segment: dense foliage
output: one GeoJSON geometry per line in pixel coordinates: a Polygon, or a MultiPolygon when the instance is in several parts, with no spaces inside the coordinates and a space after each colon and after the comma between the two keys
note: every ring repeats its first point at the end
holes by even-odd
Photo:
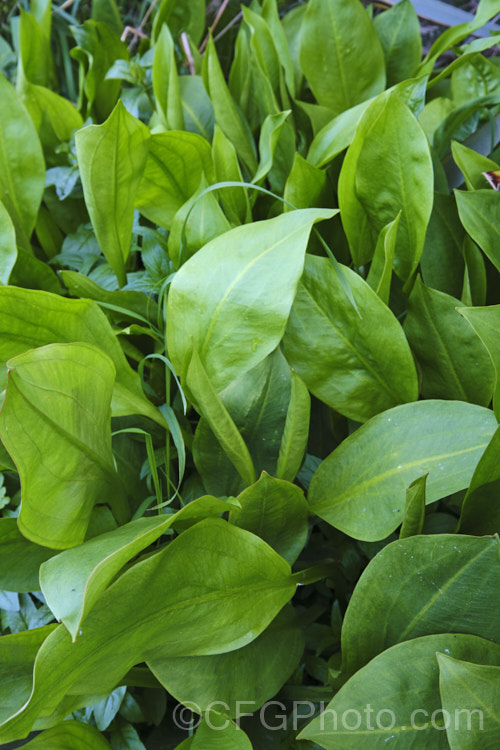
{"type": "Polygon", "coordinates": [[[52,7],[50,0],[32,0],[31,6],[3,14],[0,44],[0,415],[0,743],[41,731],[29,748],[254,750],[497,747],[500,742],[500,571],[498,537],[500,522],[500,196],[497,191],[500,127],[500,68],[492,50],[500,36],[473,39],[470,35],[500,12],[500,0],[481,0],[474,21],[443,31],[423,60],[419,21],[410,0],[375,14],[356,0],[314,0],[281,10],[274,0],[229,7],[212,36],[207,36],[204,0],[143,2],[134,17],[123,19],[114,0],[52,7]],[[128,45],[120,39],[125,23],[135,23],[128,45]]]}

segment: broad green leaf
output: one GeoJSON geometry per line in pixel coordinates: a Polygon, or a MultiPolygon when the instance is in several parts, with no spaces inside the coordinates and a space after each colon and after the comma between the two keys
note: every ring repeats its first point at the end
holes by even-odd
{"type": "Polygon", "coordinates": [[[103,731],[107,729],[118,712],[123,701],[127,688],[126,686],[120,686],[111,692],[105,699],[94,705],[93,710],[93,716],[98,730],[103,731]]]}
{"type": "Polygon", "coordinates": [[[439,685],[443,709],[443,713],[447,712],[449,719],[446,724],[446,732],[451,750],[473,750],[478,747],[493,748],[497,745],[500,735],[500,666],[473,664],[438,652],[437,656],[439,667],[439,685]]]}
{"type": "Polygon", "coordinates": [[[0,721],[4,721],[29,699],[32,686],[33,664],[38,650],[44,641],[53,631],[58,626],[54,624],[17,633],[0,636],[0,721]]]}
{"type": "Polygon", "coordinates": [[[0,72],[0,98],[2,105],[0,116],[0,198],[11,219],[15,229],[17,244],[26,250],[30,250],[30,238],[42,198],[45,182],[45,166],[40,142],[35,128],[29,115],[14,89],[4,76],[0,72]]]}
{"type": "Polygon", "coordinates": [[[297,737],[312,740],[327,750],[359,749],[361,736],[363,750],[383,749],[394,739],[403,750],[425,750],[431,747],[435,750],[449,750],[442,716],[436,651],[443,652],[461,659],[500,663],[500,646],[470,635],[459,635],[446,633],[419,638],[397,645],[383,652],[352,677],[336,694],[321,715],[315,718],[297,737]]]}
{"type": "Polygon", "coordinates": [[[261,13],[262,17],[267,23],[272,35],[272,39],[279,58],[279,62],[283,68],[287,86],[291,96],[295,96],[295,75],[293,63],[287,39],[279,14],[276,0],[263,0],[261,13]]]}
{"type": "Polygon", "coordinates": [[[121,19],[119,10],[115,0],[92,0],[92,7],[91,16],[93,20],[108,24],[116,34],[121,34],[123,30],[123,25],[121,19]]]}
{"type": "Polygon", "coordinates": [[[463,242],[466,235],[459,219],[455,201],[452,195],[435,192],[433,208],[427,230],[423,252],[420,265],[424,283],[428,286],[452,296],[459,298],[461,293],[464,271],[464,261],[462,253],[463,242]]]}
{"type": "Polygon", "coordinates": [[[26,593],[40,590],[39,577],[39,566],[56,553],[51,550],[33,543],[24,537],[19,531],[16,518],[0,518],[0,590],[26,593]]]}
{"type": "Polygon", "coordinates": [[[217,200],[215,191],[207,191],[208,187],[205,179],[203,176],[198,190],[177,212],[172,220],[168,242],[168,253],[176,269],[184,263],[202,247],[221,235],[225,234],[231,227],[217,200]]]}
{"type": "Polygon", "coordinates": [[[305,270],[293,304],[284,339],[285,354],[292,368],[297,372],[311,392],[334,409],[354,420],[365,421],[374,415],[399,403],[415,400],[418,394],[417,379],[414,362],[404,334],[394,315],[360,276],[343,265],[342,273],[352,292],[360,313],[356,315],[344,292],[339,276],[328,259],[307,255],[305,270]]]}
{"type": "Polygon", "coordinates": [[[378,238],[370,268],[366,281],[384,303],[389,306],[390,286],[391,288],[393,262],[400,216],[401,216],[401,211],[392,222],[382,228],[378,238]]]}
{"type": "Polygon", "coordinates": [[[405,512],[399,535],[401,539],[421,534],[425,517],[425,508],[426,502],[425,498],[426,474],[412,482],[406,492],[406,501],[405,512]]]}
{"type": "MultiPolygon", "coordinates": [[[[224,134],[216,124],[212,147],[212,153],[216,182],[243,182],[243,177],[238,162],[236,151],[232,143],[224,134]]],[[[248,194],[245,188],[235,187],[221,190],[219,194],[220,201],[229,220],[234,224],[243,224],[251,221],[251,210],[248,194]]]]}
{"type": "Polygon", "coordinates": [[[464,177],[466,186],[468,190],[477,190],[485,187],[486,183],[486,179],[483,173],[489,171],[496,170],[499,168],[496,162],[456,141],[452,141],[451,146],[454,160],[462,172],[464,177]]]}
{"type": "Polygon", "coordinates": [[[272,114],[267,116],[262,125],[259,141],[259,149],[260,159],[258,168],[252,180],[253,183],[259,184],[270,171],[272,169],[274,157],[280,136],[284,129],[286,120],[290,114],[290,110],[276,114],[272,114]]]}
{"type": "Polygon", "coordinates": [[[167,130],[184,130],[184,121],[178,75],[175,58],[174,43],[168,26],[164,23],[159,34],[154,47],[154,56],[152,77],[153,83],[153,89],[160,115],[160,121],[167,130]]]}
{"type": "Polygon", "coordinates": [[[90,125],[78,131],[75,138],[78,161],[86,205],[101,249],[116,275],[121,287],[126,283],[125,264],[129,254],[132,230],[135,198],[146,162],[148,150],[149,130],[127,111],[119,101],[109,118],[101,125],[90,125]]]}
{"type": "Polygon", "coordinates": [[[243,19],[250,32],[249,37],[250,49],[257,59],[260,67],[268,80],[274,93],[278,95],[280,75],[280,62],[272,33],[265,19],[260,15],[249,8],[242,6],[243,19]]]}
{"type": "Polygon", "coordinates": [[[312,0],[308,3],[301,30],[300,41],[300,64],[318,104],[331,108],[334,114],[338,114],[383,91],[386,83],[384,56],[378,36],[368,15],[359,0],[312,0]]]}
{"type": "Polygon", "coordinates": [[[469,323],[486,348],[490,356],[494,368],[496,379],[493,396],[493,407],[498,419],[500,416],[500,388],[499,384],[500,376],[500,353],[498,347],[498,334],[500,330],[500,305],[491,305],[487,307],[461,307],[458,311],[469,323]]]}
{"type": "Polygon", "coordinates": [[[40,568],[40,585],[48,604],[58,621],[62,621],[75,641],[82,623],[104,590],[117,574],[132,558],[159,538],[172,526],[176,526],[182,521],[192,522],[213,514],[223,513],[229,509],[228,505],[220,500],[207,496],[190,503],[173,514],[138,519],[107,533],[94,537],[83,544],[58,554],[40,568]]]}
{"type": "Polygon", "coordinates": [[[212,102],[216,121],[226,136],[233,144],[237,151],[248,174],[253,175],[257,168],[257,164],[254,141],[249,126],[231,95],[223,75],[212,38],[210,38],[205,53],[203,65],[203,78],[205,86],[212,102]]]}
{"type": "Polygon", "coordinates": [[[408,106],[406,106],[395,92],[379,97],[368,107],[357,128],[355,137],[345,157],[339,179],[338,192],[342,221],[355,265],[362,265],[372,258],[379,232],[402,211],[398,227],[398,236],[393,269],[402,280],[406,280],[415,271],[423,251],[425,236],[431,213],[433,200],[433,169],[427,138],[408,106]]]}
{"type": "Polygon", "coordinates": [[[243,491],[238,497],[241,508],[231,510],[229,521],[235,525],[252,532],[263,539],[291,564],[293,564],[305,545],[308,532],[308,507],[302,490],[295,485],[280,479],[276,479],[263,472],[258,481],[243,491]]]}
{"type": "Polygon", "coordinates": [[[68,713],[64,697],[69,695],[75,700],[80,695],[107,695],[135,663],[166,657],[224,653],[244,646],[260,635],[292,596],[296,586],[287,563],[260,539],[219,519],[208,519],[197,524],[183,533],[164,549],[132,566],[102,595],[85,622],[82,632],[74,643],[62,624],[46,640],[36,657],[33,693],[23,710],[0,728],[0,742],[28,733],[38,716],[49,713],[54,721],[68,713]]]}
{"type": "Polygon", "coordinates": [[[69,720],[61,723],[51,728],[44,731],[24,746],[34,750],[88,750],[90,747],[93,750],[111,750],[111,746],[100,732],[93,726],[75,721],[69,720]]]}
{"type": "Polygon", "coordinates": [[[497,426],[494,414],[484,407],[457,401],[425,400],[396,407],[376,416],[343,441],[322,463],[314,475],[309,492],[309,501],[312,511],[332,525],[357,539],[372,541],[384,539],[402,523],[406,489],[416,478],[428,473],[426,502],[430,503],[468,487],[477,464],[497,426]]]}
{"type": "MultiPolygon", "coordinates": [[[[314,166],[307,161],[298,153],[296,152],[293,164],[287,179],[284,189],[284,199],[297,208],[307,208],[326,205],[328,199],[327,194],[327,182],[326,171],[320,169],[314,166]]],[[[283,211],[293,210],[289,206],[285,205],[283,211]]]]}
{"type": "Polygon", "coordinates": [[[17,258],[16,235],[15,228],[8,212],[0,200],[0,282],[4,285],[8,284],[10,275],[16,263],[17,258]]]}
{"type": "Polygon", "coordinates": [[[122,416],[130,414],[143,414],[164,426],[165,422],[158,410],[150,403],[143,393],[139,376],[129,365],[106,317],[96,304],[87,300],[72,300],[44,292],[10,287],[0,288],[0,388],[5,388],[7,373],[4,365],[7,360],[32,348],[54,343],[86,342],[102,349],[112,360],[116,370],[116,379],[113,392],[112,405],[113,416],[122,416]]]}
{"type": "Polygon", "coordinates": [[[500,233],[500,196],[497,192],[489,189],[467,192],[454,190],[460,219],[466,231],[479,246],[496,268],[500,271],[500,253],[499,249],[500,233]]]}
{"type": "MultiPolygon", "coordinates": [[[[263,470],[272,475],[277,475],[279,458],[283,442],[287,440],[286,453],[282,460],[287,462],[289,472],[298,471],[305,451],[309,422],[309,399],[306,387],[302,383],[299,394],[299,403],[296,407],[291,404],[294,374],[278,348],[261,362],[236,379],[219,394],[221,402],[229,414],[246,444],[258,476],[263,470]],[[295,423],[295,413],[288,417],[289,408],[297,409],[303,422],[299,425],[295,423]],[[286,434],[287,419],[290,423],[290,434],[286,434]],[[288,444],[294,439],[293,446],[288,444]]],[[[193,459],[207,491],[217,495],[228,495],[235,494],[243,489],[241,479],[218,443],[206,420],[202,419],[198,425],[193,443],[193,459]]]]}
{"type": "Polygon", "coordinates": [[[262,360],[275,349],[282,337],[303,266],[305,250],[312,225],[322,219],[331,218],[335,211],[330,210],[308,209],[287,213],[272,219],[235,228],[207,244],[184,264],[173,280],[169,294],[167,312],[167,341],[169,356],[177,372],[181,374],[187,365],[194,343],[215,390],[219,392],[232,381],[262,360]],[[205,280],[200,288],[200,278],[205,280]]]}
{"type": "Polygon", "coordinates": [[[224,715],[220,714],[213,710],[209,710],[203,719],[193,738],[190,748],[192,750],[252,750],[252,745],[248,737],[243,731],[240,726],[228,720],[224,715]]]}
{"type": "Polygon", "coordinates": [[[385,12],[377,15],[374,21],[374,27],[381,43],[385,58],[387,75],[387,87],[414,76],[422,57],[422,40],[419,20],[415,8],[410,0],[403,0],[385,12]]]}
{"type": "Polygon", "coordinates": [[[80,63],[80,74],[84,81],[83,88],[86,100],[84,109],[85,117],[94,116],[98,122],[102,122],[108,118],[117,102],[121,87],[121,81],[104,78],[110,68],[117,60],[128,60],[129,56],[127,48],[110,26],[105,23],[87,19],[81,26],[72,26],[72,32],[78,46],[72,49],[70,55],[80,63]]]}
{"type": "Polygon", "coordinates": [[[162,659],[150,659],[149,665],[156,677],[176,699],[187,704],[193,702],[205,713],[214,701],[222,701],[219,705],[230,717],[237,717],[241,711],[240,700],[249,701],[248,711],[256,711],[279,691],[297,665],[304,649],[304,638],[292,608],[285,608],[261,635],[243,648],[223,654],[162,659]]]}
{"type": "Polygon", "coordinates": [[[151,137],[145,169],[135,199],[135,205],[145,217],[162,226],[169,228],[175,215],[182,206],[198,189],[204,173],[210,182],[214,176],[209,143],[198,134],[176,131],[156,134],[151,137]]]}
{"type": "Polygon", "coordinates": [[[476,468],[462,506],[459,530],[464,533],[480,535],[487,534],[500,533],[500,505],[498,501],[500,486],[500,465],[498,461],[498,456],[500,448],[500,429],[497,429],[482,456],[476,468]]]}
{"type": "Polygon", "coordinates": [[[308,389],[296,372],[291,370],[291,388],[290,399],[286,415],[286,419],[280,446],[276,474],[279,479],[284,479],[290,482],[294,480],[302,464],[306,450],[309,428],[311,402],[308,389]]]}
{"type": "Polygon", "coordinates": [[[252,484],[255,480],[255,469],[248,449],[239,431],[216,391],[205,370],[196,349],[194,347],[186,377],[186,384],[196,400],[200,412],[205,418],[228,458],[236,469],[246,485],[252,484]]]}
{"type": "Polygon", "coordinates": [[[325,166],[350,145],[354,137],[357,124],[372,100],[372,99],[366,101],[349,108],[335,117],[332,121],[328,123],[315,135],[308,152],[307,159],[313,166],[320,167],[325,166]]]}
{"type": "Polygon", "coordinates": [[[350,675],[380,653],[397,643],[421,636],[442,632],[467,633],[500,642],[500,607],[490,600],[489,592],[499,586],[499,538],[482,538],[442,534],[425,536],[415,536],[392,542],[375,556],[363,573],[350,600],[343,623],[342,638],[343,670],[350,675]]]}
{"type": "Polygon", "coordinates": [[[43,86],[53,86],[56,80],[56,73],[50,43],[50,27],[46,29],[37,21],[33,13],[28,13],[22,8],[19,19],[18,37],[19,51],[18,86],[22,87],[24,81],[43,86]]]}
{"type": "Polygon", "coordinates": [[[106,500],[123,522],[122,493],[114,467],[111,446],[110,406],[115,370],[112,360],[96,347],[82,343],[69,344],[54,344],[29,351],[9,360],[7,390],[0,414],[0,434],[19,471],[21,481],[23,502],[18,521],[21,532],[31,541],[45,546],[63,549],[83,542],[94,503],[106,500]]]}
{"type": "Polygon", "coordinates": [[[214,113],[212,104],[203,84],[201,76],[191,76],[180,76],[179,81],[185,125],[187,131],[196,133],[211,141],[214,128],[214,113]]]}
{"type": "Polygon", "coordinates": [[[486,406],[490,404],[495,383],[495,373],[487,350],[466,321],[461,318],[457,310],[460,305],[460,301],[443,293],[425,286],[418,277],[409,299],[408,313],[405,319],[404,329],[413,352],[417,358],[422,375],[422,398],[438,398],[462,400],[486,406]]]}

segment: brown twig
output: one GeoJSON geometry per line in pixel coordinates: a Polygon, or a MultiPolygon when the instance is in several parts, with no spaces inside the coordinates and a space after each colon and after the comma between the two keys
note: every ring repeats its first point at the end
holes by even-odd
{"type": "Polygon", "coordinates": [[[76,0],[66,0],[59,6],[54,6],[52,12],[53,14],[57,11],[63,10],[63,11],[70,7],[75,1],[76,0]]]}
{"type": "Polygon", "coordinates": [[[229,3],[229,0],[223,0],[219,8],[212,24],[207,34],[200,47],[200,54],[204,51],[211,35],[215,29],[219,21],[226,9],[229,3]]]}
{"type": "Polygon", "coordinates": [[[214,42],[218,41],[230,28],[240,21],[243,17],[243,13],[240,11],[214,38],[214,42]]]}
{"type": "Polygon", "coordinates": [[[121,38],[122,41],[124,41],[130,32],[133,36],[133,37],[128,46],[129,52],[132,49],[137,38],[149,38],[143,31],[144,27],[148,20],[158,0],[152,0],[152,1],[142,20],[137,28],[128,26],[125,28],[121,38]]]}
{"type": "Polygon", "coordinates": [[[186,32],[182,32],[180,37],[182,45],[187,61],[189,69],[191,75],[195,75],[195,66],[188,38],[186,32]]]}

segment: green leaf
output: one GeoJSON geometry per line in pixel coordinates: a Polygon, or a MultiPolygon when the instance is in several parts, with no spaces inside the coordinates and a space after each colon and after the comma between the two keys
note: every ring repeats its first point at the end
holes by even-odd
{"type": "Polygon", "coordinates": [[[18,39],[20,57],[19,58],[18,87],[21,88],[25,80],[41,86],[52,86],[56,80],[56,73],[50,45],[50,15],[48,16],[49,22],[49,27],[45,28],[39,23],[33,14],[21,9],[19,20],[18,39]]]}
{"type": "Polygon", "coordinates": [[[500,533],[500,506],[498,501],[500,486],[500,465],[498,461],[498,455],[500,448],[500,429],[497,429],[482,456],[473,475],[471,482],[463,503],[459,530],[464,533],[480,535],[487,534],[500,533]]]}
{"type": "Polygon", "coordinates": [[[46,730],[25,745],[27,747],[33,750],[87,750],[91,747],[94,750],[110,750],[111,746],[100,732],[92,726],[75,721],[69,720],[61,723],[51,728],[46,730]]]}
{"type": "MultiPolygon", "coordinates": [[[[236,379],[219,394],[222,403],[232,419],[246,444],[258,476],[263,470],[275,476],[282,444],[285,439],[286,422],[291,404],[293,374],[279,348],[261,362],[236,379]]],[[[193,458],[206,490],[217,495],[230,495],[239,492],[244,486],[231,463],[217,443],[214,433],[203,418],[199,423],[193,443],[193,458]]],[[[303,424],[295,426],[294,435],[286,435],[286,440],[296,439],[293,445],[288,446],[286,460],[297,463],[299,468],[304,454],[309,422],[308,395],[302,393],[300,400],[305,402],[303,408],[299,406],[300,413],[304,420],[303,424]]]]}
{"type": "Polygon", "coordinates": [[[314,475],[309,492],[309,502],[312,510],[326,521],[354,538],[372,541],[384,539],[402,522],[406,489],[416,478],[428,473],[426,502],[430,503],[468,487],[477,464],[497,426],[494,414],[484,407],[457,401],[426,400],[399,406],[376,416],[343,441],[322,463],[314,475]]]}
{"type": "Polygon", "coordinates": [[[285,425],[279,451],[278,461],[276,469],[276,475],[278,479],[284,479],[290,482],[294,480],[302,464],[306,450],[308,437],[311,405],[308,389],[296,372],[291,370],[291,390],[285,425]]]}
{"type": "Polygon", "coordinates": [[[425,536],[414,536],[390,543],[376,555],[362,574],[349,603],[343,623],[342,638],[343,670],[350,675],[383,651],[397,643],[421,636],[442,632],[467,633],[500,642],[500,612],[489,604],[489,592],[499,585],[499,538],[482,538],[440,534],[425,536]],[[492,612],[490,617],[484,618],[484,610],[492,612]]]}
{"type": "MultiPolygon", "coordinates": [[[[296,153],[292,167],[287,179],[284,189],[284,199],[297,208],[307,208],[326,205],[328,197],[327,194],[327,182],[326,171],[320,169],[314,166],[307,161],[298,153],[296,153]]],[[[291,210],[290,206],[284,205],[284,212],[291,210]]]]}
{"type": "Polygon", "coordinates": [[[184,119],[175,57],[174,42],[168,26],[163,24],[155,44],[152,76],[153,82],[153,89],[160,115],[160,121],[167,130],[184,130],[184,119]]]}
{"type": "Polygon", "coordinates": [[[425,517],[425,506],[426,504],[425,493],[427,474],[413,481],[406,491],[406,502],[405,513],[401,527],[400,534],[401,539],[421,534],[425,517]]]}
{"type": "Polygon", "coordinates": [[[263,472],[258,481],[242,492],[237,498],[241,507],[230,511],[230,522],[261,537],[292,565],[295,561],[305,545],[308,531],[308,507],[301,489],[291,483],[276,479],[263,472]]]}
{"type": "Polygon", "coordinates": [[[331,108],[334,114],[338,114],[383,91],[386,81],[384,57],[381,45],[370,18],[358,0],[312,0],[308,3],[300,34],[300,64],[318,104],[331,108]]]}
{"type": "Polygon", "coordinates": [[[357,125],[361,117],[371,103],[372,99],[370,99],[346,110],[325,125],[315,136],[311,144],[308,152],[307,159],[313,166],[320,167],[325,166],[350,145],[354,137],[357,125]]]}
{"type": "Polygon", "coordinates": [[[201,76],[191,76],[180,76],[179,81],[186,130],[190,132],[196,133],[211,141],[214,129],[214,113],[212,104],[204,86],[201,76]]]}
{"type": "Polygon", "coordinates": [[[239,726],[229,720],[223,715],[211,710],[205,716],[195,734],[190,746],[190,750],[252,750],[252,745],[248,737],[239,726]]]}
{"type": "Polygon", "coordinates": [[[388,10],[376,16],[374,23],[374,27],[380,40],[384,54],[387,74],[387,87],[414,76],[422,57],[422,41],[419,21],[415,8],[410,0],[403,0],[388,10]]]}
{"type": "Polygon", "coordinates": [[[159,412],[147,399],[143,393],[139,376],[129,365],[106,317],[96,304],[87,300],[72,300],[36,290],[26,290],[13,287],[0,287],[0,388],[5,388],[7,372],[3,366],[7,360],[32,348],[54,343],[86,342],[102,349],[112,360],[116,370],[116,379],[113,392],[112,405],[113,416],[122,416],[130,414],[144,414],[165,427],[164,420],[159,412]]]}
{"type": "Polygon", "coordinates": [[[101,249],[116,275],[121,286],[126,283],[125,264],[129,254],[132,231],[135,196],[141,180],[147,157],[149,132],[141,122],[127,112],[119,101],[109,118],[101,125],[90,125],[78,131],[75,138],[79,166],[86,205],[101,249]]]}
{"type": "Polygon", "coordinates": [[[459,219],[455,201],[451,195],[435,192],[434,197],[434,203],[427,231],[421,262],[422,277],[426,285],[457,298],[461,295],[464,271],[464,264],[462,249],[465,233],[459,219]]]}
{"type": "Polygon", "coordinates": [[[95,537],[81,545],[58,554],[40,568],[40,585],[49,606],[57,619],[62,622],[75,641],[84,620],[108,585],[122,568],[140,552],[162,536],[172,526],[178,526],[181,521],[191,523],[208,516],[225,512],[229,509],[227,504],[221,500],[207,496],[194,501],[173,514],[138,519],[109,532],[95,537]]]}
{"type": "Polygon", "coordinates": [[[336,271],[328,259],[307,255],[305,269],[290,315],[284,340],[285,353],[292,368],[297,372],[311,392],[334,409],[354,420],[365,421],[379,412],[403,402],[415,400],[418,394],[416,372],[412,356],[400,325],[392,313],[358,274],[343,266],[342,271],[360,311],[360,316],[355,315],[336,271]]]}
{"type": "Polygon", "coordinates": [[[499,718],[500,708],[500,666],[494,666],[470,663],[438,652],[437,657],[439,668],[439,687],[442,701],[443,713],[447,712],[450,718],[445,727],[451,750],[472,750],[478,747],[495,747],[500,735],[500,722],[499,718]]]}
{"type": "Polygon", "coordinates": [[[402,212],[398,227],[398,236],[393,269],[403,281],[414,273],[422,254],[427,226],[430,218],[433,200],[433,167],[427,139],[421,127],[410,110],[395,93],[381,95],[368,107],[357,128],[355,137],[345,157],[339,179],[338,192],[342,221],[355,265],[362,265],[372,258],[380,230],[402,212]]]}
{"type": "Polygon", "coordinates": [[[198,403],[198,407],[201,413],[206,419],[212,430],[227,456],[236,469],[246,485],[252,484],[255,480],[255,469],[250,455],[243,439],[235,424],[218,395],[204,368],[196,349],[194,347],[186,378],[186,384],[198,403]]]}
{"type": "Polygon", "coordinates": [[[276,114],[271,114],[267,116],[262,125],[259,141],[259,149],[260,159],[258,168],[253,178],[252,182],[259,184],[266,176],[271,171],[275,154],[281,134],[285,126],[286,120],[291,112],[290,109],[276,114]]]}
{"type": "Polygon", "coordinates": [[[500,389],[499,385],[500,373],[500,354],[498,348],[498,333],[500,329],[500,305],[491,305],[487,307],[460,307],[458,311],[469,323],[486,348],[490,356],[494,368],[496,379],[493,396],[493,408],[497,417],[500,418],[500,389]]]}
{"type": "Polygon", "coordinates": [[[119,10],[115,0],[92,0],[92,7],[91,16],[93,20],[108,24],[116,34],[121,34],[123,30],[123,25],[121,19],[119,10]]]}
{"type": "Polygon", "coordinates": [[[44,641],[53,631],[57,627],[55,624],[3,636],[0,639],[0,721],[3,721],[15,712],[19,706],[24,704],[29,698],[32,686],[33,662],[40,647],[44,641]]]}
{"type": "Polygon", "coordinates": [[[454,161],[462,172],[465,180],[466,186],[468,190],[477,190],[485,187],[486,179],[483,173],[489,171],[496,170],[499,168],[496,162],[456,141],[452,141],[451,146],[454,161]]]}
{"type": "Polygon", "coordinates": [[[16,263],[17,258],[16,235],[14,226],[7,210],[0,200],[0,282],[5,285],[8,284],[10,275],[16,263]]]}
{"type": "Polygon", "coordinates": [[[0,434],[19,471],[23,500],[18,522],[21,532],[30,540],[45,546],[64,549],[83,542],[94,503],[107,499],[116,510],[120,508],[121,492],[113,463],[111,444],[110,405],[115,369],[111,359],[96,347],[83,343],[73,344],[54,344],[29,351],[10,360],[7,364],[9,372],[6,395],[0,414],[0,434]]]}
{"type": "MultiPolygon", "coordinates": [[[[232,143],[216,124],[215,128],[212,148],[215,176],[216,182],[243,182],[243,177],[238,162],[236,151],[232,143]]],[[[251,220],[251,210],[247,190],[243,188],[234,187],[230,190],[220,190],[220,201],[229,220],[234,224],[243,224],[251,220]]]]}
{"type": "Polygon", "coordinates": [[[370,268],[366,281],[376,294],[388,307],[392,275],[393,262],[396,245],[398,229],[401,211],[392,222],[382,228],[378,238],[370,268]]]}
{"type": "Polygon", "coordinates": [[[282,337],[303,266],[305,250],[312,225],[322,219],[330,218],[335,212],[331,210],[308,209],[287,213],[272,219],[235,228],[207,244],[184,264],[173,280],[169,294],[167,312],[167,343],[170,358],[177,372],[182,373],[186,366],[194,343],[215,390],[219,392],[233,380],[259,362],[277,346],[282,337]],[[227,247],[233,248],[229,255],[227,247]],[[200,287],[201,277],[205,283],[200,287]]]}
{"type": "Polygon", "coordinates": [[[25,593],[39,590],[39,566],[54,554],[53,550],[34,544],[26,539],[20,532],[17,525],[17,518],[0,518],[0,589],[9,591],[25,593]]]}
{"type": "Polygon", "coordinates": [[[195,133],[177,132],[157,133],[151,137],[145,168],[135,199],[135,205],[145,217],[169,229],[175,215],[183,205],[198,189],[204,173],[210,182],[214,176],[209,143],[205,139],[195,133]]]}
{"type": "Polygon", "coordinates": [[[409,300],[408,313],[403,326],[411,347],[418,361],[422,375],[422,397],[427,398],[438,398],[462,400],[486,406],[490,404],[495,383],[495,374],[489,355],[482,343],[465,320],[461,319],[457,309],[460,305],[460,301],[443,293],[427,287],[417,278],[409,300]]]}
{"type": "Polygon", "coordinates": [[[134,565],[104,592],[88,617],[77,640],[73,643],[64,626],[60,625],[46,640],[37,655],[33,690],[29,703],[0,728],[0,741],[4,742],[27,733],[39,715],[49,712],[53,720],[67,715],[69,697],[76,708],[79,696],[97,695],[105,697],[135,663],[166,657],[223,653],[245,646],[263,632],[296,590],[288,564],[260,539],[219,519],[208,519],[185,531],[166,548],[134,565]]]}
{"type": "Polygon", "coordinates": [[[468,192],[454,190],[460,219],[466,231],[479,246],[496,268],[500,271],[500,253],[499,249],[500,235],[500,196],[497,192],[489,189],[468,192]]]}
{"type": "Polygon", "coordinates": [[[431,747],[435,750],[449,750],[441,710],[436,651],[442,651],[458,658],[500,663],[500,646],[470,635],[443,634],[427,636],[399,644],[383,652],[357,673],[339,690],[321,715],[317,717],[298,735],[298,739],[310,739],[327,750],[358,749],[361,736],[364,750],[387,748],[387,742],[397,738],[398,745],[405,750],[411,748],[421,750],[431,747]],[[416,690],[408,689],[409,680],[416,690]]]}
{"type": "Polygon", "coordinates": [[[255,147],[249,126],[240,110],[231,95],[223,75],[212,38],[210,38],[205,53],[203,65],[203,80],[213,106],[216,121],[226,136],[233,144],[242,161],[244,167],[249,175],[253,175],[257,168],[255,147]]]}
{"type": "Polygon", "coordinates": [[[45,178],[45,166],[41,146],[36,130],[28,113],[18,97],[14,89],[4,76],[0,72],[0,99],[3,104],[0,115],[0,198],[11,219],[15,229],[17,244],[26,250],[30,250],[30,236],[33,230],[44,190],[45,178]]]}
{"type": "Polygon", "coordinates": [[[304,649],[304,638],[292,608],[285,608],[260,636],[244,647],[227,653],[208,656],[198,656],[151,660],[149,664],[157,678],[176,699],[188,705],[193,701],[202,712],[208,711],[214,701],[221,701],[218,705],[230,717],[238,717],[242,709],[243,696],[249,711],[256,711],[277,693],[296,667],[304,649]]]}

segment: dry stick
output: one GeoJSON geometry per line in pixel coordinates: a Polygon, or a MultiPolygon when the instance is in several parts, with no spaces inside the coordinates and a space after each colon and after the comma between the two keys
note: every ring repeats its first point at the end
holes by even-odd
{"type": "Polygon", "coordinates": [[[243,17],[243,13],[240,11],[214,38],[214,42],[218,41],[230,28],[240,21],[243,17]]]}
{"type": "Polygon", "coordinates": [[[180,37],[182,45],[187,61],[189,69],[191,75],[195,75],[195,66],[194,61],[186,32],[182,32],[180,37]]]}
{"type": "Polygon", "coordinates": [[[74,0],[65,0],[61,6],[57,6],[52,9],[53,14],[56,10],[67,10],[65,9],[69,7],[76,1],[74,0]]]}
{"type": "Polygon", "coordinates": [[[210,36],[213,32],[226,9],[229,2],[229,0],[223,0],[216,15],[212,25],[208,33],[202,43],[199,50],[202,54],[208,43],[210,36]]]}
{"type": "Polygon", "coordinates": [[[156,4],[157,0],[152,0],[152,1],[141,22],[137,28],[127,26],[124,30],[121,37],[121,41],[125,41],[125,40],[130,32],[133,36],[133,37],[128,46],[129,51],[131,50],[135,42],[138,37],[143,38],[148,38],[146,34],[142,31],[151,14],[156,4]]]}

